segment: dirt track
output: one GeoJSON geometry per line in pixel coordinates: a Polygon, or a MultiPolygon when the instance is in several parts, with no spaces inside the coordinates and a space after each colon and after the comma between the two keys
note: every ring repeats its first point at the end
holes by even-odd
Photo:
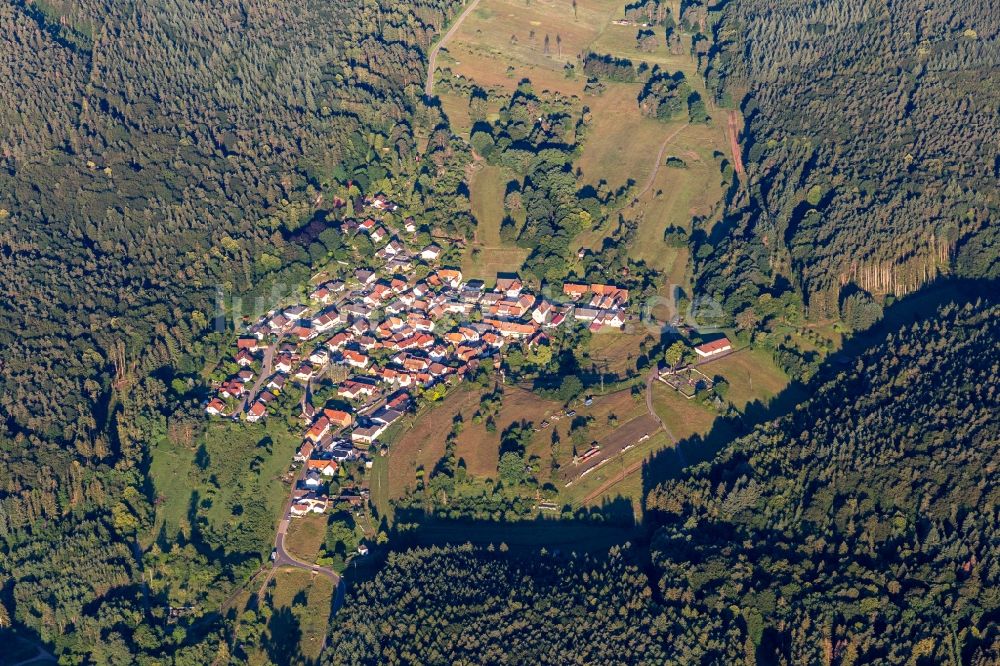
{"type": "Polygon", "coordinates": [[[728,114],[727,129],[727,136],[729,140],[733,159],[733,163],[734,169],[739,176],[744,175],[744,166],[742,160],[741,150],[738,142],[739,124],[738,115],[736,111],[730,111],[728,114]]]}
{"type": "Polygon", "coordinates": [[[436,69],[436,61],[440,50],[458,29],[463,21],[478,5],[481,0],[473,0],[461,13],[456,19],[445,34],[433,46],[428,56],[428,67],[425,85],[425,94],[429,97],[433,95],[434,79],[434,73],[436,69]]]}

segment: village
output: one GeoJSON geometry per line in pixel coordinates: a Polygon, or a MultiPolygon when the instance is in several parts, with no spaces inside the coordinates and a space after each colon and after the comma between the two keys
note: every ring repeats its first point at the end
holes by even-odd
{"type": "Polygon", "coordinates": [[[388,222],[375,220],[381,211],[392,211],[396,205],[379,196],[365,200],[369,218],[342,222],[340,229],[347,239],[364,233],[374,246],[374,270],[357,269],[340,279],[326,280],[313,287],[306,301],[274,309],[247,325],[236,341],[234,360],[240,370],[223,381],[204,409],[209,415],[254,423],[267,418],[270,407],[290,382],[301,387],[302,442],[294,458],[301,466],[285,519],[328,511],[332,502],[324,488],[347,462],[371,467],[373,455],[384,452],[380,438],[414,406],[420,395],[443,396],[448,387],[479,371],[500,372],[502,354],[511,344],[528,348],[549,343],[548,331],[566,325],[586,326],[592,331],[621,329],[628,320],[629,290],[608,284],[564,283],[558,299],[532,293],[516,274],[500,274],[491,290],[479,279],[465,279],[460,269],[442,265],[443,249],[435,243],[412,248],[417,229],[409,218],[395,231],[388,222]],[[334,394],[320,407],[314,406],[310,387],[321,377],[336,378],[334,394]]]}

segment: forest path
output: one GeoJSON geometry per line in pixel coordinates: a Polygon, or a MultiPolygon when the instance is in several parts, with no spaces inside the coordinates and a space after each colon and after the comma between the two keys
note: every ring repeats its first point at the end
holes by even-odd
{"type": "Polygon", "coordinates": [[[432,47],[428,57],[428,67],[425,88],[425,94],[429,97],[433,96],[434,78],[434,73],[436,69],[436,61],[440,50],[459,28],[464,19],[478,6],[480,0],[472,0],[456,19],[445,34],[432,47]]]}

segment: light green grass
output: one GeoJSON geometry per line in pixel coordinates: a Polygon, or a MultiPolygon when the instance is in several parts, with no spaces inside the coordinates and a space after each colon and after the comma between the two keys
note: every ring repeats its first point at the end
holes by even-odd
{"type": "Polygon", "coordinates": [[[287,498],[288,486],[280,479],[287,470],[300,439],[277,420],[266,424],[248,424],[225,421],[211,421],[192,449],[164,438],[151,449],[150,476],[157,502],[154,535],[162,528],[171,536],[179,532],[190,534],[189,514],[194,493],[198,494],[199,503],[211,504],[199,510],[216,529],[223,530],[240,522],[240,517],[233,515],[231,509],[240,486],[257,500],[263,502],[269,514],[276,518],[287,498]],[[203,446],[208,460],[206,469],[199,468],[197,450],[203,446]],[[272,442],[269,450],[262,444],[268,437],[272,442]]]}
{"type": "Polygon", "coordinates": [[[496,246],[501,245],[500,234],[500,227],[505,214],[504,207],[504,199],[507,183],[513,178],[504,168],[496,166],[483,166],[473,177],[470,184],[470,195],[472,212],[477,220],[477,226],[476,233],[478,242],[487,246],[496,246]]]}

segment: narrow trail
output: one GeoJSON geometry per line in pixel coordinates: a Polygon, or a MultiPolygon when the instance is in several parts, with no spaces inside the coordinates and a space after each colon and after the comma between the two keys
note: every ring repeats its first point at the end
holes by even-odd
{"type": "Polygon", "coordinates": [[[649,191],[652,187],[659,170],[663,165],[663,157],[669,143],[683,130],[689,125],[686,123],[679,127],[666,137],[658,152],[654,167],[641,191],[633,198],[633,205],[649,191]]]}
{"type": "Polygon", "coordinates": [[[461,13],[452,24],[448,30],[434,45],[428,55],[428,67],[425,88],[425,94],[429,97],[433,96],[434,78],[434,73],[436,69],[436,61],[440,50],[459,28],[464,19],[478,6],[480,0],[473,0],[461,13]]]}

